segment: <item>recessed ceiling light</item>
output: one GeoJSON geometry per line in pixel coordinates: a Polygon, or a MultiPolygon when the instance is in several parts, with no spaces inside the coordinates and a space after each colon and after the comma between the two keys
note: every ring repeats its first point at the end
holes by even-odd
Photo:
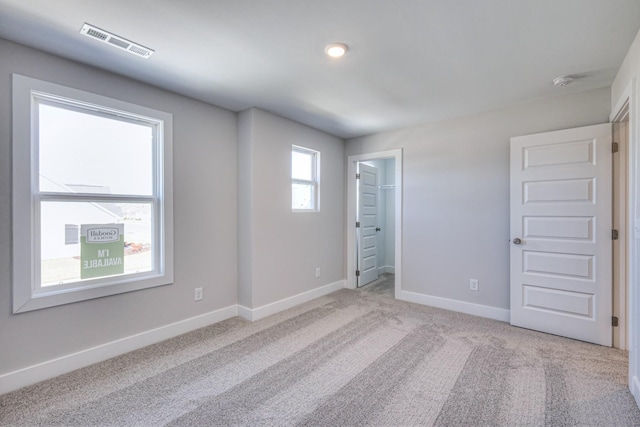
{"type": "Polygon", "coordinates": [[[347,45],[342,43],[331,43],[333,44],[328,44],[325,48],[325,53],[329,56],[334,58],[338,58],[344,56],[346,53],[348,49],[347,45]]]}
{"type": "Polygon", "coordinates": [[[558,87],[562,87],[567,85],[571,83],[575,80],[575,77],[570,75],[565,75],[567,76],[560,76],[556,78],[553,80],[553,84],[558,87]]]}

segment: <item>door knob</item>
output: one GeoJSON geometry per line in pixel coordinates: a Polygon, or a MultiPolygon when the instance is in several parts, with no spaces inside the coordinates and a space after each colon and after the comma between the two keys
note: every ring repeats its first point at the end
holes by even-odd
{"type": "Polygon", "coordinates": [[[376,227],[376,231],[381,231],[381,228],[380,227],[376,227]]]}
{"type": "Polygon", "coordinates": [[[522,242],[520,238],[514,238],[512,242],[517,245],[520,245],[522,242]]]}

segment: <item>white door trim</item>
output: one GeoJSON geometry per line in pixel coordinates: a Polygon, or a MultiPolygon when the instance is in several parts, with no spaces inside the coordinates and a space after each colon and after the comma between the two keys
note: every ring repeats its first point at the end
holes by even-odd
{"type": "Polygon", "coordinates": [[[395,162],[395,255],[394,263],[395,265],[395,295],[397,296],[402,288],[401,284],[402,280],[402,149],[392,150],[348,156],[347,161],[347,216],[346,221],[347,225],[346,229],[347,233],[347,271],[346,287],[352,289],[356,288],[356,278],[355,274],[356,268],[356,234],[355,230],[356,214],[356,162],[393,158],[395,162]]]}
{"type": "Polygon", "coordinates": [[[619,318],[619,326],[613,328],[614,347],[624,350],[628,350],[628,308],[629,304],[628,295],[629,280],[628,279],[629,263],[627,255],[629,246],[628,231],[628,206],[629,194],[627,189],[628,185],[628,165],[629,121],[629,105],[627,101],[620,110],[618,115],[612,120],[613,126],[613,141],[619,143],[619,152],[613,156],[613,228],[619,230],[619,239],[613,242],[613,309],[613,315],[619,318]]]}
{"type": "Polygon", "coordinates": [[[640,165],[640,134],[637,129],[640,124],[640,97],[638,97],[638,78],[634,76],[617,101],[610,117],[612,122],[616,120],[628,99],[629,109],[629,132],[627,164],[628,170],[628,197],[627,211],[628,219],[627,242],[628,257],[629,303],[628,319],[629,379],[629,387],[638,405],[640,406],[640,355],[639,351],[640,335],[640,329],[637,325],[640,320],[640,286],[639,281],[640,265],[637,259],[640,241],[640,210],[635,206],[640,200],[639,188],[637,181],[640,177],[639,169],[640,165]]]}

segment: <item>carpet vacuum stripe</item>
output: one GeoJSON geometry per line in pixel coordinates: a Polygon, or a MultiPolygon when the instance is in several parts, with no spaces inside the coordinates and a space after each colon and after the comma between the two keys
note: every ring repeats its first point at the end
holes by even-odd
{"type": "Polygon", "coordinates": [[[5,395],[0,396],[0,426],[421,426],[640,426],[640,412],[627,387],[628,356],[626,352],[513,327],[505,323],[394,300],[381,285],[370,291],[341,290],[253,323],[234,318],[5,395]]]}

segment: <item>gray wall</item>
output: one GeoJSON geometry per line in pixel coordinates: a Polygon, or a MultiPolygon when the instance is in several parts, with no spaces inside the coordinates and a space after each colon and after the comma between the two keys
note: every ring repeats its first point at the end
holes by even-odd
{"type": "Polygon", "coordinates": [[[345,146],[341,139],[255,108],[236,115],[231,112],[0,39],[0,253],[0,370],[2,374],[235,304],[255,308],[344,279],[345,155],[404,148],[403,241],[403,289],[415,292],[508,309],[508,284],[509,136],[606,122],[610,108],[609,89],[601,89],[472,116],[350,140],[345,146]],[[174,115],[174,183],[175,281],[172,285],[14,315],[10,305],[11,226],[10,215],[11,73],[18,73],[165,111],[174,115]],[[321,213],[292,213],[290,205],[290,151],[292,143],[321,151],[321,213]],[[480,279],[480,292],[472,293],[468,290],[469,277],[480,279]],[[193,302],[193,288],[204,287],[204,301],[193,302]],[[315,267],[321,267],[321,278],[315,278],[315,267]]]}
{"type": "Polygon", "coordinates": [[[628,85],[631,83],[632,79],[640,76],[640,33],[639,31],[626,55],[624,60],[611,87],[611,97],[612,109],[616,107],[616,103],[619,101],[628,85]]]}
{"type": "Polygon", "coordinates": [[[608,87],[579,94],[563,96],[500,110],[348,140],[345,154],[351,155],[403,148],[403,290],[494,307],[508,309],[509,303],[509,137],[514,136],[607,122],[610,108],[610,93],[608,87]],[[479,292],[469,291],[469,278],[480,279],[479,292]]]}
{"type": "Polygon", "coordinates": [[[252,218],[253,202],[253,134],[254,127],[253,123],[254,113],[253,108],[238,114],[237,127],[238,139],[237,144],[238,148],[237,163],[238,207],[238,304],[248,308],[253,307],[253,253],[252,249],[253,235],[253,222],[252,218]]]}
{"type": "Polygon", "coordinates": [[[6,41],[0,40],[0,354],[0,374],[8,372],[205,313],[237,304],[237,248],[236,117],[231,112],[6,41]],[[10,271],[11,259],[10,183],[11,105],[11,73],[17,73],[172,113],[174,132],[174,187],[175,283],[171,285],[40,310],[12,315],[10,271]],[[204,300],[196,303],[194,299],[194,287],[204,287],[204,300]]]}
{"type": "MultiPolygon", "coordinates": [[[[385,227],[386,228],[385,235],[386,241],[385,256],[385,266],[391,267],[395,268],[395,196],[396,190],[394,189],[382,190],[385,194],[385,218],[386,222],[385,227]]],[[[385,159],[386,170],[385,185],[395,185],[395,159],[385,159]]]]}
{"type": "Polygon", "coordinates": [[[253,309],[344,279],[344,143],[341,139],[253,107],[241,113],[239,119],[239,143],[240,241],[240,305],[253,309]],[[291,212],[291,148],[293,144],[321,152],[320,212],[311,213],[291,212]],[[321,267],[321,278],[315,278],[315,267],[321,267]],[[242,230],[246,228],[251,231],[249,236],[242,230]]]}

